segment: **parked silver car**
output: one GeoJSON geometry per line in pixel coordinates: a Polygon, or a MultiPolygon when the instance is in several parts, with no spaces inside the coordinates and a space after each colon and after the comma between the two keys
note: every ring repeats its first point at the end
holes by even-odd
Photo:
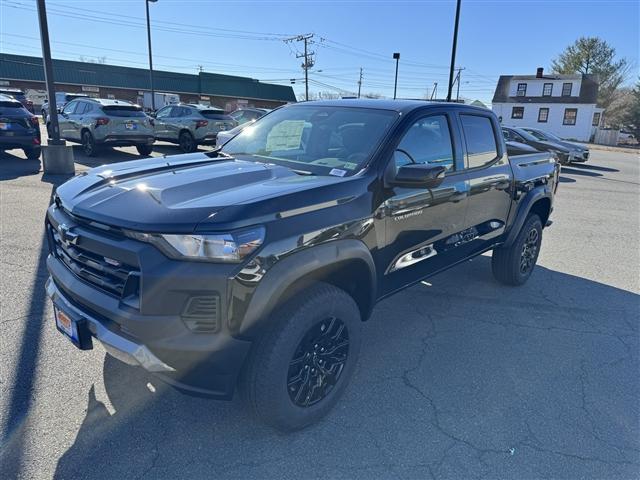
{"type": "Polygon", "coordinates": [[[252,122],[263,116],[271,111],[271,109],[262,108],[254,107],[239,108],[229,115],[241,125],[245,123],[252,122]]]}
{"type": "Polygon", "coordinates": [[[59,116],[60,134],[63,139],[82,144],[84,152],[87,156],[95,156],[100,146],[135,146],[141,155],[148,155],[152,152],[154,140],[154,133],[152,119],[145,114],[140,106],[127,101],[107,99],[83,98],[73,100],[65,106],[59,116]]]}
{"type": "Polygon", "coordinates": [[[215,145],[218,133],[235,127],[237,123],[220,108],[203,105],[189,104],[179,104],[164,107],[156,112],[154,126],[156,139],[179,144],[180,148],[187,153],[195,151],[199,145],[215,145]]]}

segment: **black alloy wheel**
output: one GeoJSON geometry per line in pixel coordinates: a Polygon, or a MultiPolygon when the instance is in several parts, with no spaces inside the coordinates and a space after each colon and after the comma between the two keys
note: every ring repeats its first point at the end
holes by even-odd
{"type": "Polygon", "coordinates": [[[523,274],[527,274],[534,266],[537,258],[539,245],[539,234],[537,228],[531,228],[528,233],[523,246],[520,259],[520,272],[523,274]]]}
{"type": "Polygon", "coordinates": [[[291,402],[300,407],[309,407],[323,400],[331,391],[338,381],[345,367],[349,352],[349,336],[347,327],[341,320],[331,317],[312,326],[305,335],[298,345],[290,362],[287,378],[287,388],[291,402]]]}

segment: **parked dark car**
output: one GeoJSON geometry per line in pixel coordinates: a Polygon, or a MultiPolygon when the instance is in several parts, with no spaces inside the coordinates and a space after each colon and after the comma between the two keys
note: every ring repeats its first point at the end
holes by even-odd
{"type": "Polygon", "coordinates": [[[510,156],[524,155],[526,154],[537,153],[540,151],[535,148],[531,146],[526,144],[513,141],[509,141],[505,140],[505,144],[507,149],[507,154],[510,156]]]}
{"type": "Polygon", "coordinates": [[[36,159],[40,157],[41,151],[41,137],[38,118],[30,112],[17,100],[11,96],[4,95],[0,94],[0,148],[4,151],[18,148],[23,150],[28,159],[36,159]]]}
{"type": "Polygon", "coordinates": [[[552,142],[555,144],[561,145],[569,149],[569,163],[578,162],[578,163],[585,162],[588,160],[590,154],[589,149],[586,145],[565,140],[550,132],[533,128],[525,127],[522,129],[529,133],[539,140],[545,142],[552,142]]]}
{"type": "Polygon", "coordinates": [[[30,100],[28,100],[25,94],[22,90],[14,88],[4,87],[0,87],[0,95],[5,95],[10,96],[17,100],[22,104],[25,109],[31,113],[33,113],[33,102],[30,100]]]}
{"type": "MultiPolygon", "coordinates": [[[[296,430],[322,418],[339,399],[355,369],[362,338],[362,328],[377,301],[479,254],[493,249],[492,270],[499,282],[521,286],[530,277],[538,256],[544,227],[548,225],[560,171],[553,155],[541,153],[508,158],[496,116],[489,110],[460,104],[417,101],[343,100],[294,104],[275,110],[226,143],[222,150],[112,164],[90,170],[60,186],[46,217],[49,244],[47,292],[54,304],[58,329],[80,349],[92,349],[92,339],[98,339],[114,357],[143,367],[185,392],[229,399],[237,387],[253,412],[265,422],[281,430],[296,430]]],[[[389,335],[400,318],[388,318],[389,335]]]]}
{"type": "Polygon", "coordinates": [[[513,141],[531,146],[539,151],[546,151],[555,153],[558,159],[561,164],[568,164],[570,159],[571,149],[558,143],[545,140],[541,140],[536,137],[522,128],[516,127],[502,127],[503,134],[506,141],[513,141]]]}

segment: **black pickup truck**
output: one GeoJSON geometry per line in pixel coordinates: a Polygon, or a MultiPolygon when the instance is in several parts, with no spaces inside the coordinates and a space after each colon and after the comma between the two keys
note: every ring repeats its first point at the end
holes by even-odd
{"type": "Polygon", "coordinates": [[[47,293],[54,302],[56,326],[80,349],[92,349],[92,338],[100,341],[111,355],[131,364],[139,365],[185,392],[229,399],[237,388],[259,418],[281,430],[299,429],[325,416],[344,390],[354,370],[361,343],[361,328],[377,301],[441,271],[493,249],[492,270],[498,281],[510,285],[522,285],[532,273],[552,208],[560,169],[553,154],[539,153],[508,159],[498,119],[488,110],[463,105],[414,101],[347,100],[296,104],[272,111],[229,141],[222,150],[134,161],[95,168],[78,176],[59,187],[45,218],[49,244],[47,293]]]}

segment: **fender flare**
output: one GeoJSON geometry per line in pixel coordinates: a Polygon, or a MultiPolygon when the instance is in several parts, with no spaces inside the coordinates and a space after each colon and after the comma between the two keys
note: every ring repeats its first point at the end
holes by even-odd
{"type": "Polygon", "coordinates": [[[513,222],[506,239],[503,245],[508,247],[514,242],[522,227],[531,209],[536,202],[545,198],[552,200],[552,193],[548,191],[545,187],[540,186],[528,192],[524,198],[520,202],[517,207],[517,211],[516,216],[513,222]]]}
{"type": "Polygon", "coordinates": [[[350,239],[332,241],[305,249],[295,253],[279,261],[270,268],[260,282],[253,295],[242,320],[239,333],[244,334],[256,328],[260,329],[259,323],[267,317],[277,307],[286,291],[299,280],[315,271],[344,262],[354,260],[363,262],[367,265],[369,272],[369,283],[370,300],[367,309],[367,317],[373,307],[376,298],[376,270],[374,261],[367,246],[359,240],[350,239]]]}

